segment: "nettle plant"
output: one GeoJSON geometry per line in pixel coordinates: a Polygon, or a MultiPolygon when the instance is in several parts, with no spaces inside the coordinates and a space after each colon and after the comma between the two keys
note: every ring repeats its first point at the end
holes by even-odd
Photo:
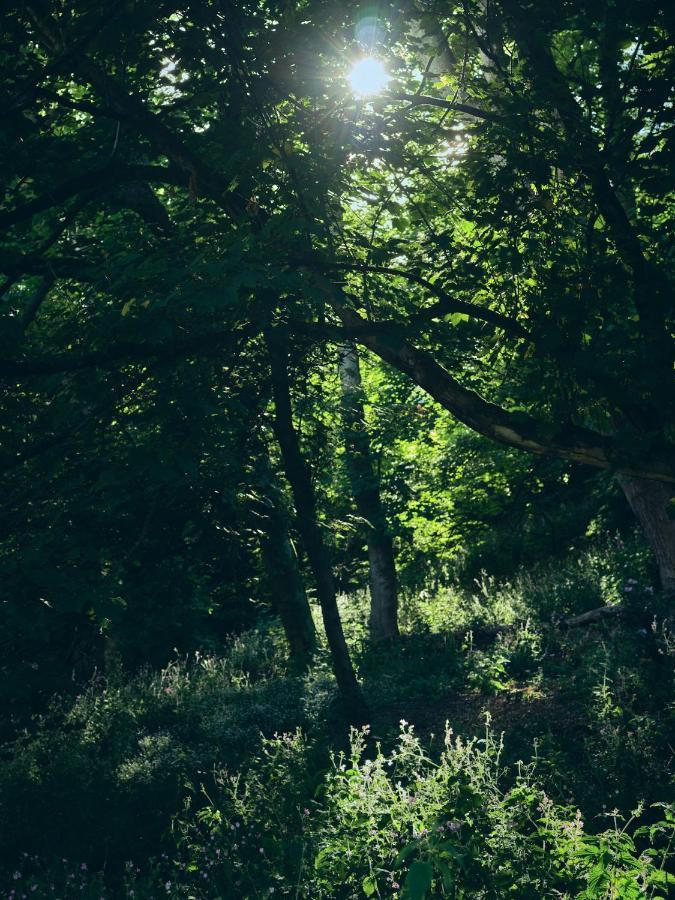
{"type": "Polygon", "coordinates": [[[554,803],[536,784],[534,766],[520,764],[514,772],[501,765],[502,744],[487,727],[484,739],[465,741],[446,729],[440,754],[434,759],[424,750],[412,728],[402,721],[398,742],[389,753],[372,740],[367,727],[352,732],[349,750],[335,755],[322,783],[313,785],[307,764],[308,747],[299,733],[267,739],[263,752],[246,773],[219,779],[219,794],[181,825],[183,855],[173,889],[199,885],[204,896],[285,896],[320,898],[396,897],[409,900],[431,897],[470,898],[537,898],[548,896],[596,898],[665,897],[675,880],[667,871],[674,852],[675,811],[664,804],[646,811],[639,807],[627,821],[615,813],[607,829],[589,832],[580,811],[554,803]]]}

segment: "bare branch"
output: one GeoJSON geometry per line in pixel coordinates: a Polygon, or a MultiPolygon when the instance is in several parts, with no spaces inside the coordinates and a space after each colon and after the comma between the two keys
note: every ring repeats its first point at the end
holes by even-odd
{"type": "Polygon", "coordinates": [[[439,303],[425,309],[420,314],[424,319],[456,313],[466,314],[472,318],[483,320],[500,328],[514,336],[526,340],[532,340],[531,335],[519,322],[493,310],[451,297],[443,288],[413,271],[367,264],[368,263],[331,263],[327,268],[344,269],[385,274],[404,278],[423,287],[439,299],[439,303]]]}
{"type": "Polygon", "coordinates": [[[499,121],[502,117],[497,113],[467,104],[460,102],[451,101],[422,94],[413,94],[401,92],[387,92],[386,96],[394,100],[400,100],[409,102],[411,107],[422,106],[430,106],[452,111],[460,112],[472,117],[488,121],[499,121]]]}

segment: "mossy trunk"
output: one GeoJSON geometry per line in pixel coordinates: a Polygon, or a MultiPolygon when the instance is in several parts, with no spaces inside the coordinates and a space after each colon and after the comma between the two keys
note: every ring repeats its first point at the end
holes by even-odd
{"type": "Polygon", "coordinates": [[[395,639],[398,635],[398,605],[395,563],[392,541],[387,526],[381,500],[379,482],[373,463],[369,439],[365,423],[364,396],[357,349],[354,342],[350,341],[342,345],[339,352],[339,372],[342,390],[342,406],[347,466],[358,515],[364,524],[369,564],[369,580],[371,600],[369,623],[371,640],[377,641],[395,639]]]}

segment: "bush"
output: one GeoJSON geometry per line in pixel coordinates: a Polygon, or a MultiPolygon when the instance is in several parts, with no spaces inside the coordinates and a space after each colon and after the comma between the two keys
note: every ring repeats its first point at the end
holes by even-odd
{"type": "Polygon", "coordinates": [[[595,833],[586,829],[580,812],[554,803],[537,784],[532,765],[506,770],[501,761],[502,747],[488,729],[483,740],[462,741],[447,730],[440,759],[430,759],[411,728],[403,722],[398,743],[388,755],[370,741],[367,729],[352,732],[349,752],[336,754],[314,799],[306,800],[308,787],[307,750],[300,733],[265,740],[263,752],[244,774],[221,776],[217,795],[196,815],[183,820],[180,828],[182,859],[171,881],[175,897],[197,896],[220,898],[279,896],[322,898],[400,897],[416,900],[426,897],[504,898],[581,897],[590,898],[666,896],[675,879],[666,874],[675,835],[675,812],[668,806],[653,810],[662,816],[650,824],[639,824],[640,809],[625,823],[615,816],[610,827],[595,833]]]}
{"type": "Polygon", "coordinates": [[[0,786],[0,857],[21,853],[55,853],[62,857],[117,861],[152,853],[181,803],[187,784],[198,781],[226,763],[235,765],[259,750],[261,735],[291,729],[307,721],[302,702],[302,680],[286,676],[274,635],[257,631],[236,638],[222,657],[196,655],[192,660],[175,661],[158,673],[146,672],[126,681],[120,676],[104,685],[94,683],[72,703],[56,699],[48,715],[35,721],[34,728],[1,749],[0,786]]]}

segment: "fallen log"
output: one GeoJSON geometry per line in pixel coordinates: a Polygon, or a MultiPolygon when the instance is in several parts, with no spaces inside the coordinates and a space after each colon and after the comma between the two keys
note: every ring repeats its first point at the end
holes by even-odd
{"type": "Polygon", "coordinates": [[[619,604],[608,606],[606,605],[575,616],[569,617],[560,621],[557,626],[570,627],[581,626],[598,622],[607,618],[611,618],[621,616],[625,611],[624,607],[619,604]]]}

